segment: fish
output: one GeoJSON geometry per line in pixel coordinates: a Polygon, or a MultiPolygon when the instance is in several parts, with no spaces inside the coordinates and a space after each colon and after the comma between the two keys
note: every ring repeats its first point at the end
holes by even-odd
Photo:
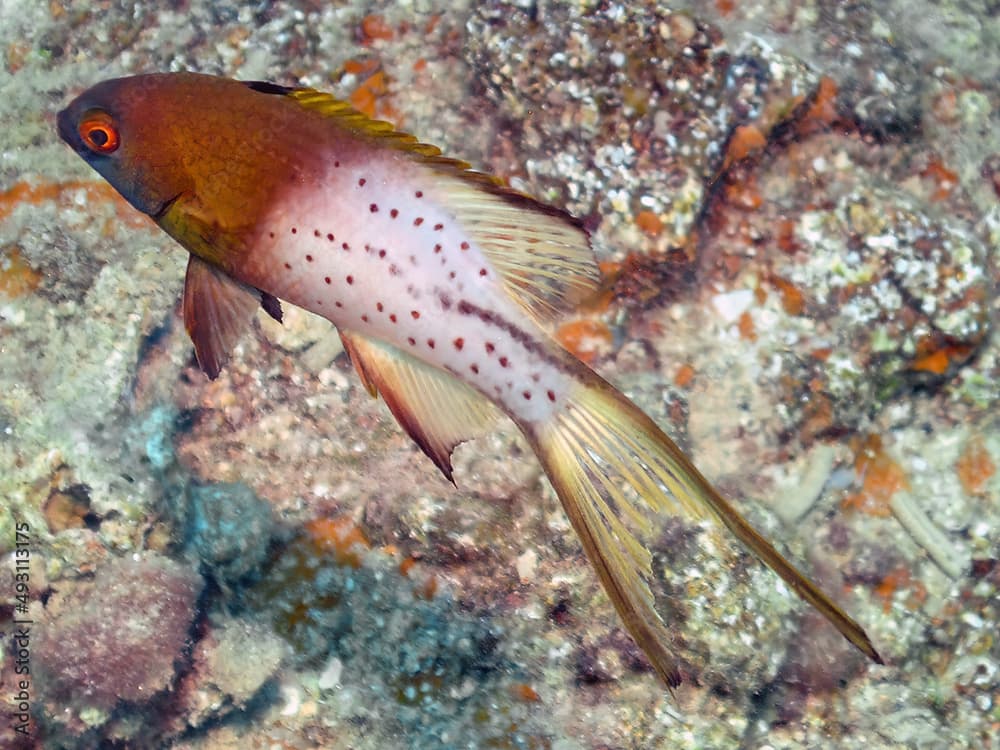
{"type": "Polygon", "coordinates": [[[280,322],[283,301],[317,314],[334,323],[361,381],[372,396],[380,395],[401,427],[453,484],[451,453],[458,444],[485,431],[503,415],[514,422],[531,446],[624,626],[669,689],[681,684],[682,674],[667,625],[659,615],[651,588],[653,555],[646,540],[665,518],[712,519],[730,532],[874,663],[884,663],[865,630],[756,531],[647,414],[552,338],[553,326],[598,290],[600,279],[588,231],[580,221],[559,208],[548,206],[387,123],[371,119],[331,95],[312,89],[184,72],[140,75],[102,81],[81,94],[56,116],[59,136],[138,210],[148,215],[189,253],[182,300],[183,320],[202,371],[216,379],[259,306],[280,322]]]}

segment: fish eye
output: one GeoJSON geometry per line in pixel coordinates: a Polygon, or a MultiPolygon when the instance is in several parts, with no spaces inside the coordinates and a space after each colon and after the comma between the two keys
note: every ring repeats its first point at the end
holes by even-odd
{"type": "Polygon", "coordinates": [[[109,154],[115,151],[120,145],[120,137],[117,127],[109,114],[98,109],[85,114],[78,127],[78,133],[84,144],[91,150],[100,154],[109,154]]]}

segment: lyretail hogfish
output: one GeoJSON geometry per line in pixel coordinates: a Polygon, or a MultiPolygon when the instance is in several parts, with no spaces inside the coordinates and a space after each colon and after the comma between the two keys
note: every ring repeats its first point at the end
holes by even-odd
{"type": "Polygon", "coordinates": [[[502,412],[516,423],[534,450],[624,624],[668,686],[678,685],[681,677],[650,589],[652,555],[640,540],[665,513],[718,520],[874,662],[882,661],[862,628],[760,536],[710,484],[657,425],[632,402],[559,345],[545,332],[557,318],[595,290],[600,279],[585,228],[563,211],[539,203],[385,123],[373,121],[330,96],[314,90],[182,73],[137,76],[103,82],[86,91],[57,116],[60,136],[134,206],[151,217],[189,252],[182,312],[199,364],[209,377],[216,378],[258,304],[280,321],[282,299],[334,322],[366,388],[382,397],[399,423],[450,480],[452,449],[502,412]]]}

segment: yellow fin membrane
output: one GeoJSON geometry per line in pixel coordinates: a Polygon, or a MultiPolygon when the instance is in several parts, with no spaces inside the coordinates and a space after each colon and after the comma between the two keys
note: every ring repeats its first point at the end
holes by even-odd
{"type": "Polygon", "coordinates": [[[362,381],[372,396],[380,394],[399,424],[441,471],[446,478],[454,483],[450,456],[455,446],[486,431],[499,415],[499,411],[480,394],[447,373],[422,362],[392,346],[349,331],[341,331],[341,338],[362,381]]]}
{"type": "Polygon", "coordinates": [[[666,512],[694,518],[715,517],[859,649],[877,663],[884,663],[862,628],[769,544],[718,494],[677,447],[644,413],[595,374],[590,373],[570,397],[567,407],[545,425],[524,427],[589,557],[628,631],[649,657],[657,673],[671,688],[682,680],[674,656],[669,652],[670,634],[656,610],[650,587],[651,555],[634,534],[648,532],[653,518],[666,512]]]}

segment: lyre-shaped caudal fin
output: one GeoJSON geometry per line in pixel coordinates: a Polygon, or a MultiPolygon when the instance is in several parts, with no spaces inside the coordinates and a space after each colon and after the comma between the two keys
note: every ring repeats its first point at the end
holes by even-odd
{"type": "Polygon", "coordinates": [[[668,686],[677,686],[681,679],[676,660],[669,650],[670,634],[656,610],[649,584],[651,573],[651,555],[636,536],[648,534],[656,516],[668,513],[694,519],[710,517],[722,523],[871,660],[883,663],[863,629],[768,543],[718,494],[671,440],[634,404],[595,374],[588,371],[569,397],[567,405],[552,419],[542,425],[521,425],[535,450],[603,584],[629,632],[651,660],[656,671],[668,686]]]}

